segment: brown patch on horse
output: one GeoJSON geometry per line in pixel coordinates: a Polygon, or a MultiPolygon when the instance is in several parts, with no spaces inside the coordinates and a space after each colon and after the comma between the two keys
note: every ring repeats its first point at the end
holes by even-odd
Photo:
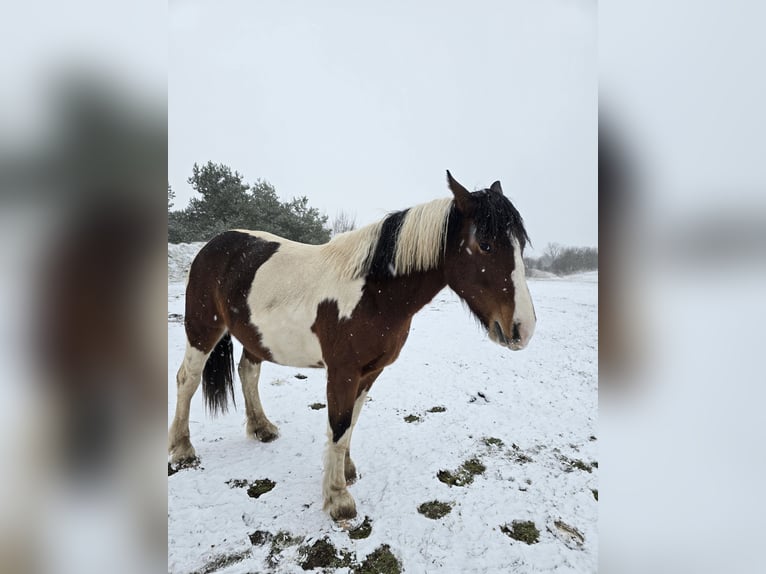
{"type": "Polygon", "coordinates": [[[228,329],[258,361],[272,360],[270,351],[262,345],[260,332],[251,322],[250,310],[247,300],[257,269],[279,249],[279,243],[267,241],[249,234],[235,231],[228,231],[214,238],[200,251],[190,268],[186,299],[185,325],[188,339],[193,346],[205,353],[210,352],[220,338],[224,330],[228,329]]]}

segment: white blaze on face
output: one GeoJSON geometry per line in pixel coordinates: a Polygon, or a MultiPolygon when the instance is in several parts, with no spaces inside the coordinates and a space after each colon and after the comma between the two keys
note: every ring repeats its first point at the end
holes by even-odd
{"type": "Polygon", "coordinates": [[[526,347],[534,332],[536,321],[535,311],[526,281],[524,264],[521,252],[520,244],[516,238],[512,236],[512,241],[514,252],[514,271],[511,273],[511,277],[514,289],[514,307],[513,323],[518,325],[518,330],[520,341],[519,348],[526,347]]]}

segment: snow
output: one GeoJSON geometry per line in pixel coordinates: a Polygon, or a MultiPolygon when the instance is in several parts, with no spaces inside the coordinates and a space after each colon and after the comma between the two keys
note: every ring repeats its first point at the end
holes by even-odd
{"type": "MultiPolygon", "coordinates": [[[[310,409],[311,403],[326,403],[324,371],[263,364],[260,387],[265,413],[280,429],[280,437],[272,443],[261,443],[245,438],[242,394],[237,390],[238,409],[212,420],[205,414],[200,389],[191,404],[190,436],[201,461],[199,469],[182,469],[168,478],[168,570],[174,574],[208,571],[224,574],[255,572],[302,572],[296,546],[285,551],[275,566],[266,562],[269,545],[252,545],[248,535],[259,530],[305,537],[304,545],[327,536],[336,548],[354,551],[359,561],[383,544],[388,544],[407,572],[596,572],[598,504],[593,491],[598,489],[597,446],[597,272],[563,278],[529,280],[538,319],[536,332],[526,351],[512,352],[490,342],[451,290],[444,290],[414,318],[409,339],[397,361],[375,382],[355,429],[351,452],[361,478],[349,488],[356,501],[359,518],[370,517],[373,531],[367,539],[353,540],[322,511],[321,482],[327,411],[310,409]],[[436,479],[439,469],[454,471],[471,458],[479,458],[487,470],[466,487],[451,487],[436,479]],[[509,538],[499,528],[516,520],[532,520],[540,531],[539,542],[531,545],[509,538]],[[267,479],[277,483],[274,489],[256,499],[248,497],[245,488],[231,488],[225,481],[267,479]],[[453,504],[451,513],[434,521],[418,513],[417,506],[432,499],[453,504]],[[220,568],[209,565],[221,557],[239,557],[220,568]],[[484,443],[488,437],[502,439],[504,447],[484,443]],[[584,541],[568,533],[567,527],[578,530],[584,541]],[[418,422],[405,422],[406,415],[418,415],[418,422]],[[427,412],[435,406],[445,407],[445,412],[427,412]]],[[[183,314],[184,270],[201,244],[169,246],[168,314],[183,314]]],[[[171,419],[175,408],[175,373],[183,357],[185,341],[182,322],[171,319],[168,324],[168,414],[171,419]]]]}

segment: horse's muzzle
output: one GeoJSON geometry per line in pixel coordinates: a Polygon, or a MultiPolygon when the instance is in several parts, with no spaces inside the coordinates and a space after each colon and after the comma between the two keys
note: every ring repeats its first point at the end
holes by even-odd
{"type": "Polygon", "coordinates": [[[520,350],[526,346],[519,335],[519,323],[514,323],[511,338],[507,337],[500,324],[498,321],[494,321],[493,326],[489,334],[491,339],[495,342],[512,350],[520,350]]]}

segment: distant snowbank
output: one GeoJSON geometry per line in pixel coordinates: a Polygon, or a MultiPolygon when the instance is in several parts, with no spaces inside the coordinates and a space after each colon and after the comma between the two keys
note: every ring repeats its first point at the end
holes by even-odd
{"type": "Polygon", "coordinates": [[[191,262],[199,251],[204,246],[205,242],[193,242],[195,243],[168,244],[168,280],[173,282],[180,281],[185,282],[191,262]]]}
{"type": "Polygon", "coordinates": [[[534,269],[528,269],[526,273],[527,278],[532,279],[554,280],[569,281],[575,281],[593,283],[598,283],[598,270],[583,272],[567,275],[560,276],[550,272],[534,269]]]}

